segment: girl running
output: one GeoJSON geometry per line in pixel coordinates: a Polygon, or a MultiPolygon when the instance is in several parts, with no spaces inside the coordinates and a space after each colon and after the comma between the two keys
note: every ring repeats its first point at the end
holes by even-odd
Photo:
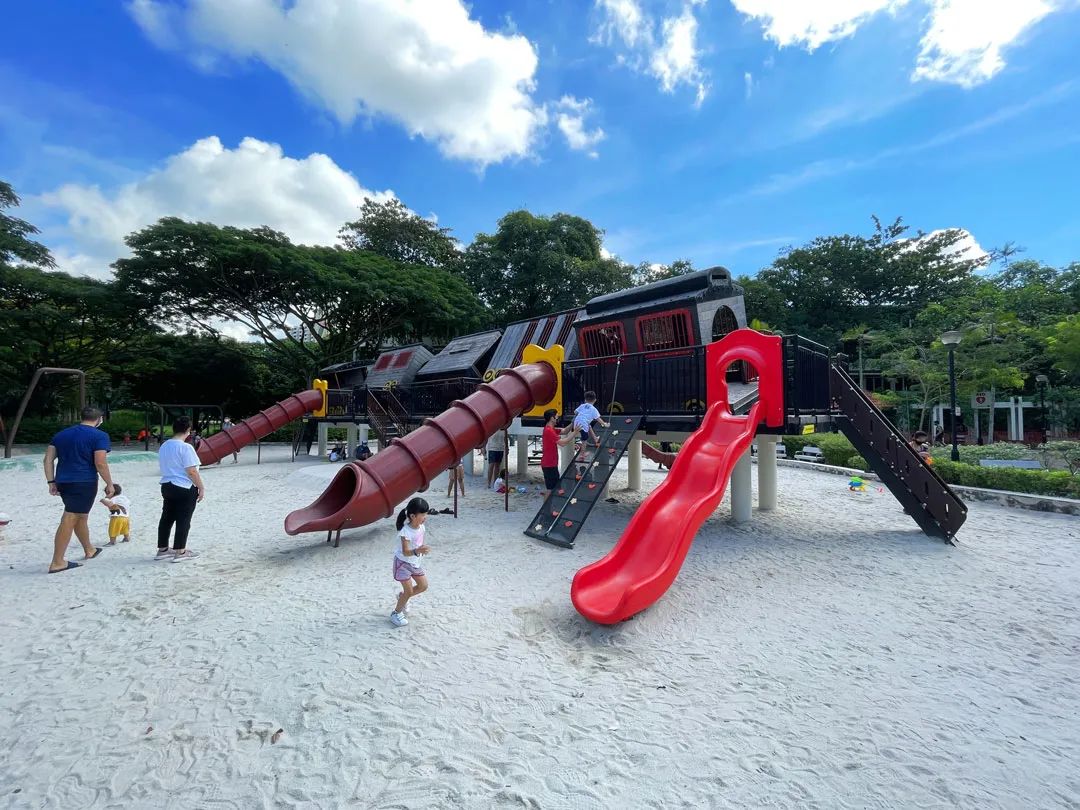
{"type": "Polygon", "coordinates": [[[403,591],[398,598],[396,606],[390,617],[391,623],[398,627],[408,624],[405,612],[409,599],[427,590],[428,586],[427,578],[419,562],[420,557],[429,553],[430,549],[426,544],[426,530],[424,526],[428,516],[429,506],[425,500],[419,497],[413,497],[397,517],[396,524],[398,532],[393,568],[395,580],[401,583],[403,591]]]}

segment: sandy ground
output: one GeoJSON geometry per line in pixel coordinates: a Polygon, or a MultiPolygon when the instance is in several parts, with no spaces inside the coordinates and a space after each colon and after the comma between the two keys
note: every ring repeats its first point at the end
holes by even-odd
{"type": "MultiPolygon", "coordinates": [[[[0,509],[15,517],[0,546],[0,808],[187,808],[360,807],[366,808],[895,807],[1043,808],[1080,806],[1080,521],[975,503],[955,549],[923,536],[887,493],[848,493],[844,479],[811,471],[780,469],[780,509],[734,527],[725,503],[699,533],[676,584],[654,608],[614,628],[594,627],[575,614],[567,592],[574,571],[609,550],[643,493],[620,492],[618,505],[601,504],[572,551],[549,547],[521,535],[540,498],[514,495],[507,515],[499,495],[470,487],[461,518],[430,517],[430,591],[412,603],[410,626],[396,630],[387,622],[396,590],[390,573],[394,534],[390,522],[346,533],[338,550],[315,535],[287,538],[281,526],[286,511],[312,501],[335,468],[325,463],[292,464],[280,447],[205,471],[210,494],[196,512],[191,543],[203,556],[184,565],[152,562],[158,505],[155,464],[134,453],[113,468],[133,501],[136,539],[69,573],[45,576],[59,503],[48,496],[38,469],[0,468],[0,509]]],[[[91,520],[97,541],[104,541],[107,518],[103,508],[91,520]]],[[[446,507],[445,478],[431,492],[432,507],[446,507]]],[[[664,476],[646,463],[646,488],[664,476]]]]}

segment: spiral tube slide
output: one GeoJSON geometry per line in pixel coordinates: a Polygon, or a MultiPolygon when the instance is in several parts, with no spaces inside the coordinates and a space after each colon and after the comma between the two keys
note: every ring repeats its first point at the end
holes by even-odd
{"type": "Polygon", "coordinates": [[[549,362],[534,362],[505,371],[491,383],[484,383],[467,398],[453,402],[447,410],[403,438],[393,439],[388,447],[367,461],[353,461],[342,468],[321,496],[308,507],[294,511],[285,518],[285,529],[288,535],[363,526],[394,515],[395,506],[413,493],[426,490],[433,478],[452,466],[523,412],[540,403],[550,402],[559,390],[556,370],[549,362]]]}
{"type": "Polygon", "coordinates": [[[307,413],[321,409],[325,397],[321,390],[311,389],[291,396],[247,419],[234,425],[231,429],[219,432],[201,441],[197,451],[201,464],[205,465],[214,463],[226,456],[254,442],[307,413]]]}

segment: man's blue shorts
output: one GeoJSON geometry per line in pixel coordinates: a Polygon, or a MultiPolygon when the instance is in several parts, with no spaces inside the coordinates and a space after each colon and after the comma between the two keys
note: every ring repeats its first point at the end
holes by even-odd
{"type": "Polygon", "coordinates": [[[56,484],[66,512],[76,514],[87,514],[91,512],[97,491],[97,480],[88,482],[69,482],[56,484]]]}

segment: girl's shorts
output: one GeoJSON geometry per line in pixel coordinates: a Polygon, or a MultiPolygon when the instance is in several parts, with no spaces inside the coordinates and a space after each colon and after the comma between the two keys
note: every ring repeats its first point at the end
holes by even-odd
{"type": "Polygon", "coordinates": [[[412,578],[425,576],[425,573],[421,567],[400,559],[395,556],[394,559],[393,570],[395,580],[401,582],[407,581],[412,578]]]}

